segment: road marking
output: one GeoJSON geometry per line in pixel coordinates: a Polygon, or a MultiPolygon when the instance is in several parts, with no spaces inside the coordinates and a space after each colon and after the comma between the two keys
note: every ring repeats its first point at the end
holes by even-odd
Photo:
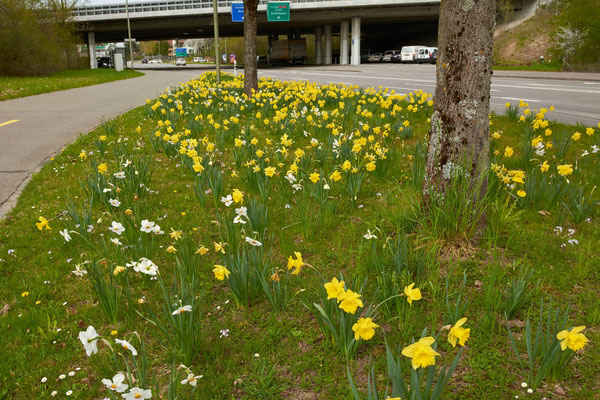
{"type": "Polygon", "coordinates": [[[541,101],[529,99],[524,99],[509,97],[498,97],[502,99],[503,99],[519,101],[522,100],[526,102],[539,102],[541,101]]]}
{"type": "Polygon", "coordinates": [[[3,123],[0,123],[0,127],[1,127],[17,122],[21,121],[17,119],[13,120],[10,120],[3,123]]]}
{"type": "Polygon", "coordinates": [[[600,84],[600,83],[596,82],[583,82],[584,84],[589,85],[595,85],[600,84]]]}

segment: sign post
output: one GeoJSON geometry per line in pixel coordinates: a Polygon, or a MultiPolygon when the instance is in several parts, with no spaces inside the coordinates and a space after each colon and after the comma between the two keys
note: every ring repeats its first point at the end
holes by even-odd
{"type": "Polygon", "coordinates": [[[267,3],[267,16],[269,22],[290,22],[290,2],[284,1],[272,1],[267,3]]]}

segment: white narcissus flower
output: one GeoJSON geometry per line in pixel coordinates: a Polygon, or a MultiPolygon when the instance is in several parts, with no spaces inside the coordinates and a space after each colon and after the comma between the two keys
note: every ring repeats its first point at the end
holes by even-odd
{"type": "Polygon", "coordinates": [[[223,202],[224,203],[226,207],[228,207],[233,203],[233,199],[231,195],[230,194],[225,197],[221,197],[221,202],[223,202]]]}
{"type": "Polygon", "coordinates": [[[89,326],[86,330],[79,333],[79,338],[84,346],[86,353],[88,357],[92,354],[98,352],[97,343],[99,336],[93,326],[89,326]]]}
{"type": "Polygon", "coordinates": [[[123,374],[119,373],[112,378],[112,380],[106,379],[102,379],[102,383],[109,389],[117,392],[120,393],[124,392],[128,387],[128,385],[123,383],[125,377],[123,374]]]}
{"type": "Polygon", "coordinates": [[[112,221],[111,225],[108,229],[118,235],[121,235],[125,230],[125,229],[122,224],[116,221],[112,221]]]}
{"type": "Polygon", "coordinates": [[[112,238],[110,239],[113,244],[118,245],[122,245],[122,241],[121,243],[120,240],[117,238],[112,238]]]}
{"type": "Polygon", "coordinates": [[[158,234],[164,234],[164,230],[163,232],[158,224],[154,224],[153,229],[153,233],[158,234]]]}
{"type": "Polygon", "coordinates": [[[65,230],[59,231],[59,232],[66,242],[69,242],[71,239],[71,237],[67,229],[63,229],[65,230]]]}
{"type": "Polygon", "coordinates": [[[115,178],[120,179],[125,179],[125,173],[122,171],[118,172],[113,174],[115,178]]]}
{"type": "Polygon", "coordinates": [[[143,232],[147,233],[151,233],[153,230],[155,223],[151,221],[147,220],[142,220],[141,223],[140,230],[143,232]]]}
{"type": "Polygon", "coordinates": [[[158,268],[156,264],[155,264],[150,260],[146,258],[142,258],[133,266],[135,271],[143,273],[149,275],[156,275],[158,272],[158,268]]]}
{"type": "Polygon", "coordinates": [[[109,199],[109,203],[113,206],[115,207],[119,207],[121,203],[118,199],[109,199]]]}
{"type": "Polygon", "coordinates": [[[120,345],[123,349],[131,351],[132,355],[136,356],[138,353],[134,346],[129,343],[129,342],[125,340],[115,339],[116,343],[120,345]]]}
{"type": "Polygon", "coordinates": [[[368,240],[373,239],[377,239],[377,236],[373,235],[369,229],[368,229],[366,234],[362,236],[364,237],[364,238],[368,240]]]}
{"type": "Polygon", "coordinates": [[[197,380],[202,378],[204,376],[202,375],[193,376],[195,375],[191,373],[189,373],[186,379],[182,380],[181,383],[182,385],[189,384],[195,387],[197,384],[197,380]]]}
{"type": "Polygon", "coordinates": [[[171,313],[174,315],[182,314],[185,312],[191,312],[192,310],[192,306],[191,305],[187,305],[180,307],[171,313]]]}
{"type": "Polygon", "coordinates": [[[126,400],[142,400],[149,399],[153,396],[150,389],[141,389],[137,387],[135,387],[131,389],[129,393],[121,395],[126,400]]]}
{"type": "Polygon", "coordinates": [[[262,246],[262,243],[252,238],[246,236],[245,238],[246,242],[247,242],[253,246],[258,247],[262,246]]]}

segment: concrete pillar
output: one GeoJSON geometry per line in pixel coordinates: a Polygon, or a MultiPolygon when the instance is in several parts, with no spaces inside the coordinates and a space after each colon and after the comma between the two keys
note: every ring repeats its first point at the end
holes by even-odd
{"type": "Polygon", "coordinates": [[[90,68],[93,69],[97,69],[98,65],[97,66],[96,51],[95,34],[93,31],[89,31],[91,32],[88,32],[88,50],[90,61],[90,68]]]}
{"type": "Polygon", "coordinates": [[[349,53],[348,49],[349,41],[349,21],[342,21],[340,28],[340,64],[345,65],[349,63],[349,59],[348,55],[349,53]]]}
{"type": "Polygon", "coordinates": [[[332,25],[325,25],[324,28],[324,64],[328,65],[333,63],[332,62],[332,25]]]}
{"type": "Polygon", "coordinates": [[[351,46],[351,65],[360,65],[361,61],[360,56],[360,52],[361,22],[359,17],[353,17],[351,22],[352,24],[351,37],[352,35],[351,46]]]}
{"type": "Polygon", "coordinates": [[[315,64],[318,65],[322,64],[323,60],[322,53],[322,28],[318,26],[315,30],[315,64]]]}

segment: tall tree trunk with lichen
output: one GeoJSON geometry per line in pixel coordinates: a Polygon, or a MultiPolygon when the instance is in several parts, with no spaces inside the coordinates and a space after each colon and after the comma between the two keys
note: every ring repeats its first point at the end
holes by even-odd
{"type": "MultiPolygon", "coordinates": [[[[425,204],[429,204],[432,195],[443,196],[450,183],[457,173],[469,176],[473,182],[479,181],[481,185],[479,196],[483,196],[487,188],[486,176],[489,165],[489,109],[492,51],[496,1],[492,0],[441,0],[438,40],[438,57],[436,71],[436,89],[434,99],[434,111],[430,121],[429,143],[423,192],[425,204]]],[[[485,214],[482,215],[478,226],[485,227],[485,214]]]]}
{"type": "Polygon", "coordinates": [[[244,92],[248,97],[252,97],[252,90],[258,90],[257,64],[256,53],[257,31],[257,12],[258,0],[244,0],[244,92]]]}

